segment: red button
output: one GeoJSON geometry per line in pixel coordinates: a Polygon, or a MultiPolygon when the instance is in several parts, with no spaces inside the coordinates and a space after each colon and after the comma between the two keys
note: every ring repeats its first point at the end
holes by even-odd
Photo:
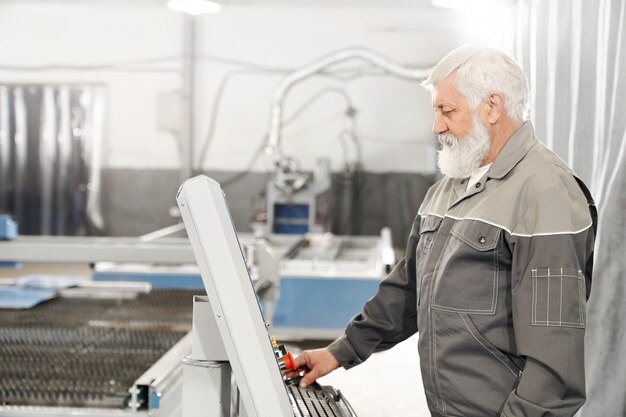
{"type": "Polygon", "coordinates": [[[284,370],[290,370],[295,369],[295,362],[293,357],[291,353],[289,351],[287,354],[282,357],[284,358],[282,358],[284,362],[285,368],[284,370]]]}

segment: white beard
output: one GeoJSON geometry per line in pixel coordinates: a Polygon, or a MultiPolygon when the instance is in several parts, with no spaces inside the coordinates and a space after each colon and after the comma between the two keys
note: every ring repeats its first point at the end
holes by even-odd
{"type": "Polygon", "coordinates": [[[442,146],[438,153],[438,168],[443,175],[452,178],[465,178],[470,177],[473,171],[480,167],[490,148],[491,140],[488,131],[478,118],[474,116],[471,130],[464,139],[459,139],[450,133],[438,135],[438,139],[442,146]]]}

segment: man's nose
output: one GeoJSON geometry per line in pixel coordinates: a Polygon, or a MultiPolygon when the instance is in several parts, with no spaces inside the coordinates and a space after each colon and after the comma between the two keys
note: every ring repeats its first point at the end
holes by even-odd
{"type": "Polygon", "coordinates": [[[441,134],[447,131],[447,127],[445,123],[441,120],[441,115],[440,117],[439,112],[435,112],[435,114],[432,127],[432,131],[436,134],[441,134]]]}

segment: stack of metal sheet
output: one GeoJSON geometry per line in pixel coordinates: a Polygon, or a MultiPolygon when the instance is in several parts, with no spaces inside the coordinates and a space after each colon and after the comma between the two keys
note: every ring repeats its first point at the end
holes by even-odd
{"type": "Polygon", "coordinates": [[[129,390],[135,381],[191,329],[193,295],[202,292],[197,290],[153,290],[149,293],[139,294],[134,298],[82,298],[75,295],[71,298],[62,297],[45,302],[29,310],[3,310],[0,314],[0,406],[24,405],[49,406],[127,408],[131,397],[129,390]]]}

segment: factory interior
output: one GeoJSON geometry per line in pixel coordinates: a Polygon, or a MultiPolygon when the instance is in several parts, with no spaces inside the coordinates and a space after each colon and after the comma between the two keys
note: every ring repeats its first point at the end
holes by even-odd
{"type": "MultiPolygon", "coordinates": [[[[262,410],[264,361],[250,363],[258,339],[250,332],[267,329],[268,347],[276,374],[303,350],[323,348],[338,337],[404,255],[411,227],[428,189],[442,178],[437,162],[439,148],[430,91],[421,85],[432,69],[449,51],[472,42],[496,47],[516,58],[529,80],[530,119],[538,139],[572,168],[590,190],[598,211],[592,290],[586,306],[585,365],[587,399],[578,417],[626,417],[626,171],[626,0],[15,0],[0,0],[0,417],[278,417],[262,410]]],[[[338,369],[318,381],[336,388],[349,403],[350,410],[336,415],[430,417],[418,356],[418,333],[351,369],[338,369]]]]}

